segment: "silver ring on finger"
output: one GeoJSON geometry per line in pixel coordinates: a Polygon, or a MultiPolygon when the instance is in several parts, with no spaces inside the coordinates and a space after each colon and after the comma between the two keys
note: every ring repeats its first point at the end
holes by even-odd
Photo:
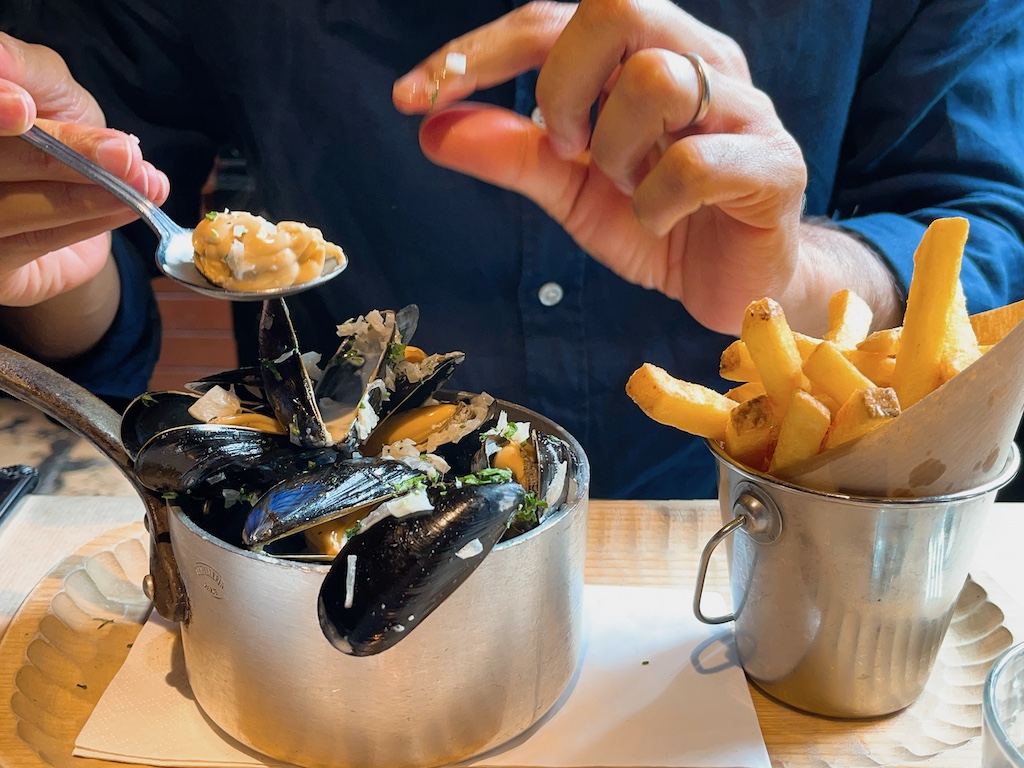
{"type": "Polygon", "coordinates": [[[711,93],[710,82],[705,68],[707,64],[699,54],[691,52],[681,54],[691,63],[694,68],[698,85],[697,106],[695,113],[688,126],[693,127],[698,126],[705,118],[709,110],[711,101],[711,93]]]}

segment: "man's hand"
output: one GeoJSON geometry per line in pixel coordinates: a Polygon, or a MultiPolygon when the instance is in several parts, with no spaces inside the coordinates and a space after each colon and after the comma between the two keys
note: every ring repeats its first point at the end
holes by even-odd
{"type": "Polygon", "coordinates": [[[752,300],[771,295],[784,307],[794,326],[812,333],[826,322],[828,297],[841,287],[855,288],[885,315],[899,302],[887,272],[871,251],[840,231],[811,228],[800,221],[807,172],[800,148],[782,125],[768,96],[752,86],[746,59],[734,40],[704,25],[667,0],[582,0],[580,4],[534,2],[447,44],[394,84],[393,100],[398,110],[427,115],[419,136],[424,153],[436,163],[526,195],[563,226],[586,251],[627,280],[660,291],[682,302],[699,323],[721,332],[738,334],[744,307],[752,300]],[[539,66],[537,98],[546,127],[503,109],[455,102],[539,66]],[[694,125],[701,97],[697,68],[686,53],[702,56],[710,87],[710,106],[704,118],[694,125]],[[590,110],[598,102],[598,118],[591,128],[590,110]],[[850,282],[851,278],[874,284],[872,289],[850,282]]]}

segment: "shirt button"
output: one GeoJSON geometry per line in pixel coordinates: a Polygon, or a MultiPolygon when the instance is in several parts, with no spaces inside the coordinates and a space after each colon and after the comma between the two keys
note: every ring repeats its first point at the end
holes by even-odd
{"type": "Polygon", "coordinates": [[[532,111],[530,116],[532,121],[537,125],[542,128],[546,126],[543,114],[539,106],[536,106],[532,111]]]}
{"type": "Polygon", "coordinates": [[[556,282],[547,282],[538,290],[538,297],[541,304],[547,307],[555,306],[563,299],[564,295],[563,288],[556,282]]]}

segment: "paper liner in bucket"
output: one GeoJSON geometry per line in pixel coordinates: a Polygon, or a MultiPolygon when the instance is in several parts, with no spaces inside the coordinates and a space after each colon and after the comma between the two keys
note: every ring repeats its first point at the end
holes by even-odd
{"type": "Polygon", "coordinates": [[[1024,410],[1024,378],[1019,374],[1024,356],[1024,323],[1020,323],[978,360],[892,420],[855,440],[816,456],[780,475],[785,481],[813,490],[890,498],[925,497],[959,492],[986,484],[1002,472],[1011,454],[1014,438],[1024,410]]]}

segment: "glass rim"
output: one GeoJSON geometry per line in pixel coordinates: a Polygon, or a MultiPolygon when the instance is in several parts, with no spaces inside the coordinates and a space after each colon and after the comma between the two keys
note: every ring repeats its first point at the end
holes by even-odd
{"type": "Polygon", "coordinates": [[[1024,766],[1024,756],[1019,748],[1011,742],[996,711],[996,690],[997,680],[1008,665],[1015,661],[1024,659],[1024,641],[1014,644],[1003,650],[993,664],[985,678],[982,697],[983,721],[989,733],[1004,754],[1015,758],[1014,762],[1020,766],[1024,766]]]}

